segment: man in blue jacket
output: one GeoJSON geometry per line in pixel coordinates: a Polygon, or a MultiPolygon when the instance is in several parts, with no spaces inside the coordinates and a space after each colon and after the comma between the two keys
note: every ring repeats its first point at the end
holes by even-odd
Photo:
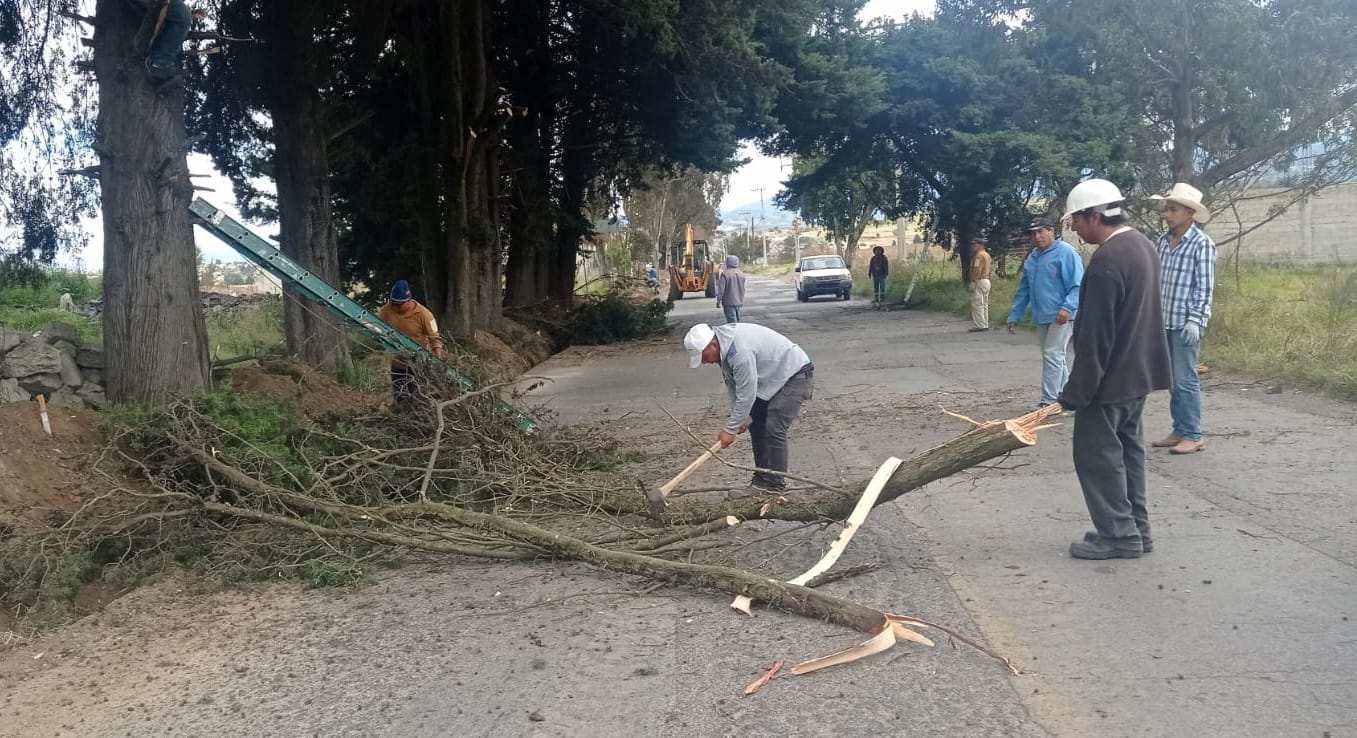
{"type": "Polygon", "coordinates": [[[1007,323],[1008,332],[1013,333],[1029,307],[1042,351],[1043,366],[1039,408],[1055,403],[1069,376],[1066,357],[1080,296],[1080,285],[1084,272],[1081,256],[1073,246],[1056,236],[1051,221],[1038,217],[1030,222],[1028,230],[1032,237],[1035,247],[1024,262],[1021,279],[1007,323]]]}

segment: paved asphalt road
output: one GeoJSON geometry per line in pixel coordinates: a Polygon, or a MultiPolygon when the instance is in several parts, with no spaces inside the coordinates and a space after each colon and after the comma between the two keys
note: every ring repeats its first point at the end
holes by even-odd
{"type": "MultiPolygon", "coordinates": [[[[774,681],[748,699],[739,690],[776,659],[797,660],[842,648],[858,636],[808,619],[761,609],[751,619],[731,613],[721,595],[674,588],[642,592],[650,583],[569,564],[485,564],[439,560],[397,571],[353,592],[303,592],[292,586],[188,599],[172,585],[141,589],[71,628],[0,657],[0,736],[635,736],[1357,736],[1357,430],[1354,407],[1215,379],[1205,397],[1209,450],[1191,457],[1151,456],[1149,493],[1157,551],[1134,561],[1091,562],[1068,559],[1065,549],[1088,525],[1070,460],[1068,423],[1043,432],[1039,444],[999,465],[940,482],[873,511],[841,563],[880,562],[881,570],[826,586],[843,597],[952,625],[983,640],[1026,670],[1016,678],[976,650],[907,645],[848,666],[774,681]]],[[[790,286],[751,276],[746,319],[771,325],[804,345],[817,365],[815,397],[795,426],[793,469],[825,480],[864,478],[889,455],[909,456],[965,429],[938,407],[979,418],[1015,417],[1035,401],[1040,362],[1030,334],[970,334],[956,317],[908,311],[875,312],[859,301],[796,303],[790,286]]],[[[689,447],[657,405],[712,436],[725,402],[717,368],[688,369],[678,339],[691,321],[719,319],[711,299],[679,302],[670,341],[567,351],[532,371],[555,380],[532,393],[567,421],[605,422],[613,433],[655,451],[637,475],[665,479],[689,447]]],[[[755,521],[726,535],[777,538],[740,549],[744,564],[773,575],[793,576],[818,558],[837,531],[755,521]]],[[[695,486],[739,486],[745,473],[712,463],[692,481],[695,486]]],[[[1168,431],[1167,399],[1162,392],[1149,402],[1147,435],[1168,431]]]]}
{"type": "MultiPolygon", "coordinates": [[[[1270,394],[1265,385],[1212,380],[1204,397],[1208,451],[1184,458],[1155,451],[1149,461],[1149,495],[1157,549],[1143,559],[1105,563],[1070,560],[1065,547],[1089,526],[1070,458],[1070,424],[1043,433],[1038,447],[1012,458],[1009,467],[911,494],[868,520],[879,541],[915,536],[948,592],[929,596],[958,601],[988,642],[1033,672],[1007,681],[1027,718],[1018,722],[1059,736],[1357,736],[1357,447],[1354,407],[1293,393],[1270,394]]],[[[1030,333],[967,334],[965,322],[950,316],[914,311],[876,312],[861,301],[797,303],[788,284],[751,276],[744,319],[776,328],[805,347],[817,366],[816,395],[800,425],[828,412],[859,441],[830,449],[803,429],[796,439],[794,466],[823,472],[827,459],[865,474],[888,455],[905,455],[956,433],[914,429],[918,410],[900,413],[895,423],[853,428],[835,409],[866,397],[901,398],[929,392],[954,412],[992,417],[1019,414],[1038,398],[1039,356],[1030,333]]],[[[556,377],[553,406],[567,418],[595,417],[600,408],[650,410],[657,395],[673,406],[722,402],[719,376],[691,398],[696,380],[683,363],[678,338],[691,322],[721,320],[711,300],[687,299],[676,304],[675,348],[665,356],[618,357],[557,368],[550,361],[537,371],[556,377]]],[[[1149,400],[1145,435],[1155,439],[1170,430],[1166,392],[1149,400]]],[[[873,543],[861,537],[852,545],[860,551],[873,543]]],[[[957,676],[940,672],[934,679],[950,683],[957,676]]],[[[1000,722],[994,736],[1016,729],[1000,722]]]]}

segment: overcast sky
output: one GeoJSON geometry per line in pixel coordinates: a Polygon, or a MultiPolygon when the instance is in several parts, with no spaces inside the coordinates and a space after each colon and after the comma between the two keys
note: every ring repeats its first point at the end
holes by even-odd
{"type": "MultiPolygon", "coordinates": [[[[739,158],[749,158],[750,162],[732,173],[729,192],[721,203],[722,209],[730,209],[758,201],[760,194],[755,188],[764,187],[763,197],[767,203],[780,188],[782,179],[786,176],[789,160],[778,160],[760,155],[750,146],[744,146],[739,158]]],[[[188,161],[190,173],[211,175],[193,180],[195,184],[215,191],[196,193],[239,219],[229,181],[218,174],[206,155],[190,154],[188,161]]],[[[934,0],[868,0],[860,17],[864,20],[882,17],[902,19],[913,13],[931,14],[935,6],[934,0]]],[[[77,255],[62,255],[60,262],[94,270],[101,270],[103,257],[102,236],[99,219],[88,220],[86,227],[91,234],[90,243],[77,255]]],[[[206,260],[233,261],[240,258],[235,251],[200,229],[194,228],[196,242],[206,260]]],[[[248,224],[258,234],[267,238],[276,232],[276,226],[248,224]]]]}
{"type": "MultiPolygon", "coordinates": [[[[730,180],[730,189],[721,204],[721,210],[730,210],[758,202],[760,195],[758,188],[764,188],[762,195],[766,203],[781,187],[781,182],[789,174],[790,159],[775,159],[761,155],[751,146],[745,146],[740,153],[740,159],[749,158],[750,162],[733,173],[730,180]]],[[[864,21],[884,16],[900,21],[914,13],[931,16],[935,7],[935,0],[870,0],[864,7],[860,17],[864,21]]]]}

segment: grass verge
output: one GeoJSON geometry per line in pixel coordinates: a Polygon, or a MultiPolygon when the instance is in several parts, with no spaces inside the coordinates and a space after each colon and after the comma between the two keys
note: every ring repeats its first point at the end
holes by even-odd
{"type": "MultiPolygon", "coordinates": [[[[1224,274],[1218,278],[1210,327],[1203,344],[1202,361],[1214,368],[1253,378],[1294,383],[1349,400],[1357,400],[1357,268],[1340,266],[1258,267],[1243,269],[1238,276],[1224,274]]],[[[925,262],[921,264],[895,264],[888,285],[888,301],[903,301],[916,270],[919,277],[908,302],[916,307],[966,317],[970,314],[969,295],[959,280],[959,272],[955,262],[925,262]]],[[[1018,282],[1016,277],[992,279],[991,321],[1002,326],[1011,307],[1018,282]]],[[[855,276],[855,294],[870,298],[871,284],[864,274],[855,276]]]]}

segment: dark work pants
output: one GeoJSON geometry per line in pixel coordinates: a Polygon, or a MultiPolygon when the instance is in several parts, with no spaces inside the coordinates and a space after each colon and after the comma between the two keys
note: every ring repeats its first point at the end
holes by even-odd
{"type": "Polygon", "coordinates": [[[160,76],[167,77],[177,73],[179,69],[178,58],[192,23],[191,12],[184,0],[171,0],[159,32],[155,37],[150,47],[148,58],[148,64],[152,72],[160,76]]]}
{"type": "MultiPolygon", "coordinates": [[[[813,370],[793,375],[781,389],[768,400],[756,400],[751,410],[749,431],[753,448],[755,467],[783,472],[788,469],[789,457],[788,432],[791,424],[799,414],[803,402],[812,399],[813,389],[813,370]]],[[[786,486],[785,479],[780,475],[755,472],[754,484],[769,489],[780,489],[786,486]]]]}
{"type": "Polygon", "coordinates": [[[412,370],[407,366],[392,364],[391,369],[391,378],[394,398],[397,403],[406,403],[414,400],[420,392],[412,370]]]}
{"type": "Polygon", "coordinates": [[[1146,398],[1142,397],[1125,403],[1089,405],[1076,410],[1073,431],[1073,461],[1092,522],[1099,536],[1117,544],[1133,546],[1150,537],[1145,486],[1145,454],[1142,430],[1142,415],[1146,398]]]}

